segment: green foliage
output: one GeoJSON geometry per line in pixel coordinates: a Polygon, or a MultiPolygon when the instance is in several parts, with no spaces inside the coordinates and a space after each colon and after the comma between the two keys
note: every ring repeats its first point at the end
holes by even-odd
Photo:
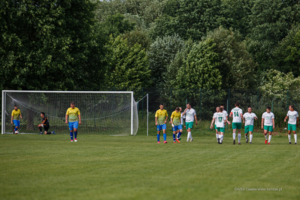
{"type": "Polygon", "coordinates": [[[151,43],[151,40],[147,33],[143,31],[137,29],[130,32],[125,33],[122,37],[125,39],[127,39],[128,45],[129,47],[133,47],[136,43],[141,45],[144,50],[145,48],[146,52],[149,48],[151,43]]]}
{"type": "Polygon", "coordinates": [[[110,65],[105,75],[105,80],[106,85],[111,88],[115,88],[115,90],[138,90],[143,87],[147,87],[151,83],[149,80],[151,75],[151,71],[150,71],[148,62],[148,58],[145,52],[139,44],[135,44],[133,47],[129,47],[126,39],[124,40],[119,36],[114,39],[111,36],[109,44],[106,45],[109,51],[110,60],[110,65]]]}
{"type": "Polygon", "coordinates": [[[167,36],[160,38],[158,38],[152,43],[148,52],[149,62],[152,76],[151,76],[153,83],[157,86],[162,83],[164,82],[165,78],[164,76],[168,65],[171,63],[175,56],[178,51],[183,48],[184,44],[184,42],[178,35],[174,35],[172,36],[167,36]]]}
{"type": "Polygon", "coordinates": [[[262,86],[260,88],[266,96],[277,98],[283,98],[285,97],[288,90],[294,91],[293,92],[295,96],[295,93],[299,94],[300,92],[300,77],[295,78],[292,72],[290,72],[286,74],[281,72],[277,70],[271,70],[267,71],[265,79],[265,84],[262,86]]]}
{"type": "Polygon", "coordinates": [[[17,0],[15,1],[2,1],[0,8],[0,64],[2,68],[0,75],[0,88],[9,89],[71,90],[75,89],[79,90],[85,88],[89,90],[93,90],[101,84],[101,81],[95,82],[95,74],[101,74],[106,65],[103,57],[104,43],[97,43],[104,40],[101,34],[96,34],[93,27],[95,23],[93,11],[96,9],[96,4],[83,0],[74,1],[66,0],[40,0],[42,1],[28,0],[25,1],[17,0]],[[100,59],[94,59],[95,56],[100,59]]]}
{"type": "Polygon", "coordinates": [[[273,51],[279,41],[280,41],[287,36],[293,24],[297,24],[300,19],[300,4],[296,1],[268,0],[270,1],[262,0],[256,0],[251,10],[250,21],[250,27],[251,31],[248,35],[249,38],[248,43],[248,49],[250,53],[254,56],[256,62],[260,63],[260,70],[270,69],[272,65],[273,51]]]}
{"type": "Polygon", "coordinates": [[[245,44],[242,40],[243,36],[237,32],[234,32],[232,29],[228,30],[221,27],[213,31],[208,33],[204,39],[213,40],[216,44],[216,51],[219,55],[219,67],[218,67],[222,77],[222,88],[242,88],[246,89],[255,87],[256,81],[255,71],[257,67],[257,65],[253,60],[248,52],[247,52],[245,44]]]}
{"type": "Polygon", "coordinates": [[[108,35],[112,35],[115,37],[126,32],[129,32],[133,30],[135,26],[135,24],[130,22],[129,20],[125,19],[124,15],[117,13],[118,14],[108,16],[103,24],[103,29],[106,30],[106,34],[108,35]]]}
{"type": "Polygon", "coordinates": [[[204,89],[220,89],[222,84],[221,79],[221,75],[219,69],[218,70],[219,64],[219,56],[216,52],[216,45],[213,40],[209,39],[208,40],[200,42],[194,45],[189,53],[184,65],[179,69],[178,74],[175,79],[171,82],[173,88],[180,89],[184,89],[187,91],[203,88],[204,89]]]}

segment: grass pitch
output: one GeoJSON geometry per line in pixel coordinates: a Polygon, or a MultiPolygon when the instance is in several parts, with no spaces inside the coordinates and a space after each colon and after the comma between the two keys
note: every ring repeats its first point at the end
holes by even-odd
{"type": "Polygon", "coordinates": [[[232,145],[232,140],[228,132],[222,145],[217,144],[214,133],[202,135],[193,133],[194,142],[190,143],[185,142],[185,133],[181,144],[173,144],[171,134],[168,135],[168,144],[156,144],[156,136],[130,136],[118,137],[95,135],[78,135],[78,143],[70,143],[69,135],[0,135],[0,199],[136,199],[220,199],[300,199],[300,166],[300,145],[288,145],[287,137],[279,136],[274,136],[270,145],[265,145],[263,136],[258,133],[254,135],[253,144],[246,144],[243,136],[242,145],[232,145]]]}

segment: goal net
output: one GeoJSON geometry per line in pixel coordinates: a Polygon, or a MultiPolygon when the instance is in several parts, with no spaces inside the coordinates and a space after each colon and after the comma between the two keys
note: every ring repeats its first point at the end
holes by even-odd
{"type": "Polygon", "coordinates": [[[2,93],[2,134],[13,133],[14,126],[11,122],[11,115],[15,105],[20,109],[23,118],[20,121],[19,133],[39,133],[38,126],[42,120],[40,113],[44,112],[49,121],[50,127],[48,131],[54,131],[59,134],[68,134],[69,130],[68,126],[65,122],[65,118],[66,112],[69,107],[71,102],[74,102],[76,107],[80,110],[81,116],[81,124],[78,129],[79,134],[83,134],[87,133],[91,134],[114,135],[136,135],[138,130],[139,123],[137,103],[134,99],[132,91],[101,91],[97,92],[69,91],[22,91],[18,90],[12,91],[4,90],[2,93]]]}

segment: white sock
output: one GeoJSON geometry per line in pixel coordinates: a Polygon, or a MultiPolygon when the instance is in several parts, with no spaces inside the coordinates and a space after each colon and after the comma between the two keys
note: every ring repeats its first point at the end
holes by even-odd
{"type": "Polygon", "coordinates": [[[254,135],[250,134],[250,142],[252,142],[253,136],[254,135]]]}
{"type": "Polygon", "coordinates": [[[297,143],[297,134],[294,134],[295,143],[297,143]]]}
{"type": "Polygon", "coordinates": [[[187,142],[189,140],[190,136],[189,131],[187,134],[187,142]]]}
{"type": "Polygon", "coordinates": [[[193,140],[191,132],[189,132],[190,138],[192,140],[193,140]]]}
{"type": "Polygon", "coordinates": [[[221,144],[223,141],[223,137],[225,136],[221,135],[220,142],[221,144]]]}
{"type": "Polygon", "coordinates": [[[239,132],[238,134],[238,143],[240,143],[241,138],[241,134],[239,132]]]}
{"type": "Polygon", "coordinates": [[[269,139],[268,138],[268,134],[265,135],[265,140],[269,139]]]}
{"type": "Polygon", "coordinates": [[[272,135],[269,135],[269,138],[268,143],[272,142],[271,141],[271,139],[272,135]]]}
{"type": "Polygon", "coordinates": [[[233,139],[234,141],[236,137],[236,133],[233,133],[233,139]]]}
{"type": "Polygon", "coordinates": [[[219,134],[216,134],[216,139],[220,138],[219,137],[219,134]]]}
{"type": "Polygon", "coordinates": [[[289,142],[291,142],[291,135],[289,133],[288,136],[289,142]]]}

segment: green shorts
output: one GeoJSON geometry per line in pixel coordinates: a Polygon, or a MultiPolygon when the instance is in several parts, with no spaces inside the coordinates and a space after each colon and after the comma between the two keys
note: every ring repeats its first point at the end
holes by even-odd
{"type": "Polygon", "coordinates": [[[214,125],[215,129],[217,129],[216,125],[214,125]]]}
{"type": "Polygon", "coordinates": [[[296,131],[296,125],[294,124],[288,124],[288,131],[296,131]]]}
{"type": "Polygon", "coordinates": [[[272,132],[273,130],[273,126],[264,126],[264,130],[268,130],[266,131],[272,132]]]}
{"type": "Polygon", "coordinates": [[[218,132],[224,133],[225,131],[225,127],[221,128],[222,127],[218,127],[216,128],[218,132]]]}
{"type": "Polygon", "coordinates": [[[253,132],[254,128],[254,125],[248,125],[246,126],[245,127],[245,133],[252,132],[253,132]]]}
{"type": "Polygon", "coordinates": [[[243,124],[239,123],[233,122],[232,125],[232,129],[241,129],[242,125],[243,124]]]}
{"type": "Polygon", "coordinates": [[[186,129],[191,128],[189,129],[193,129],[194,122],[187,122],[185,123],[186,125],[186,129]]]}

